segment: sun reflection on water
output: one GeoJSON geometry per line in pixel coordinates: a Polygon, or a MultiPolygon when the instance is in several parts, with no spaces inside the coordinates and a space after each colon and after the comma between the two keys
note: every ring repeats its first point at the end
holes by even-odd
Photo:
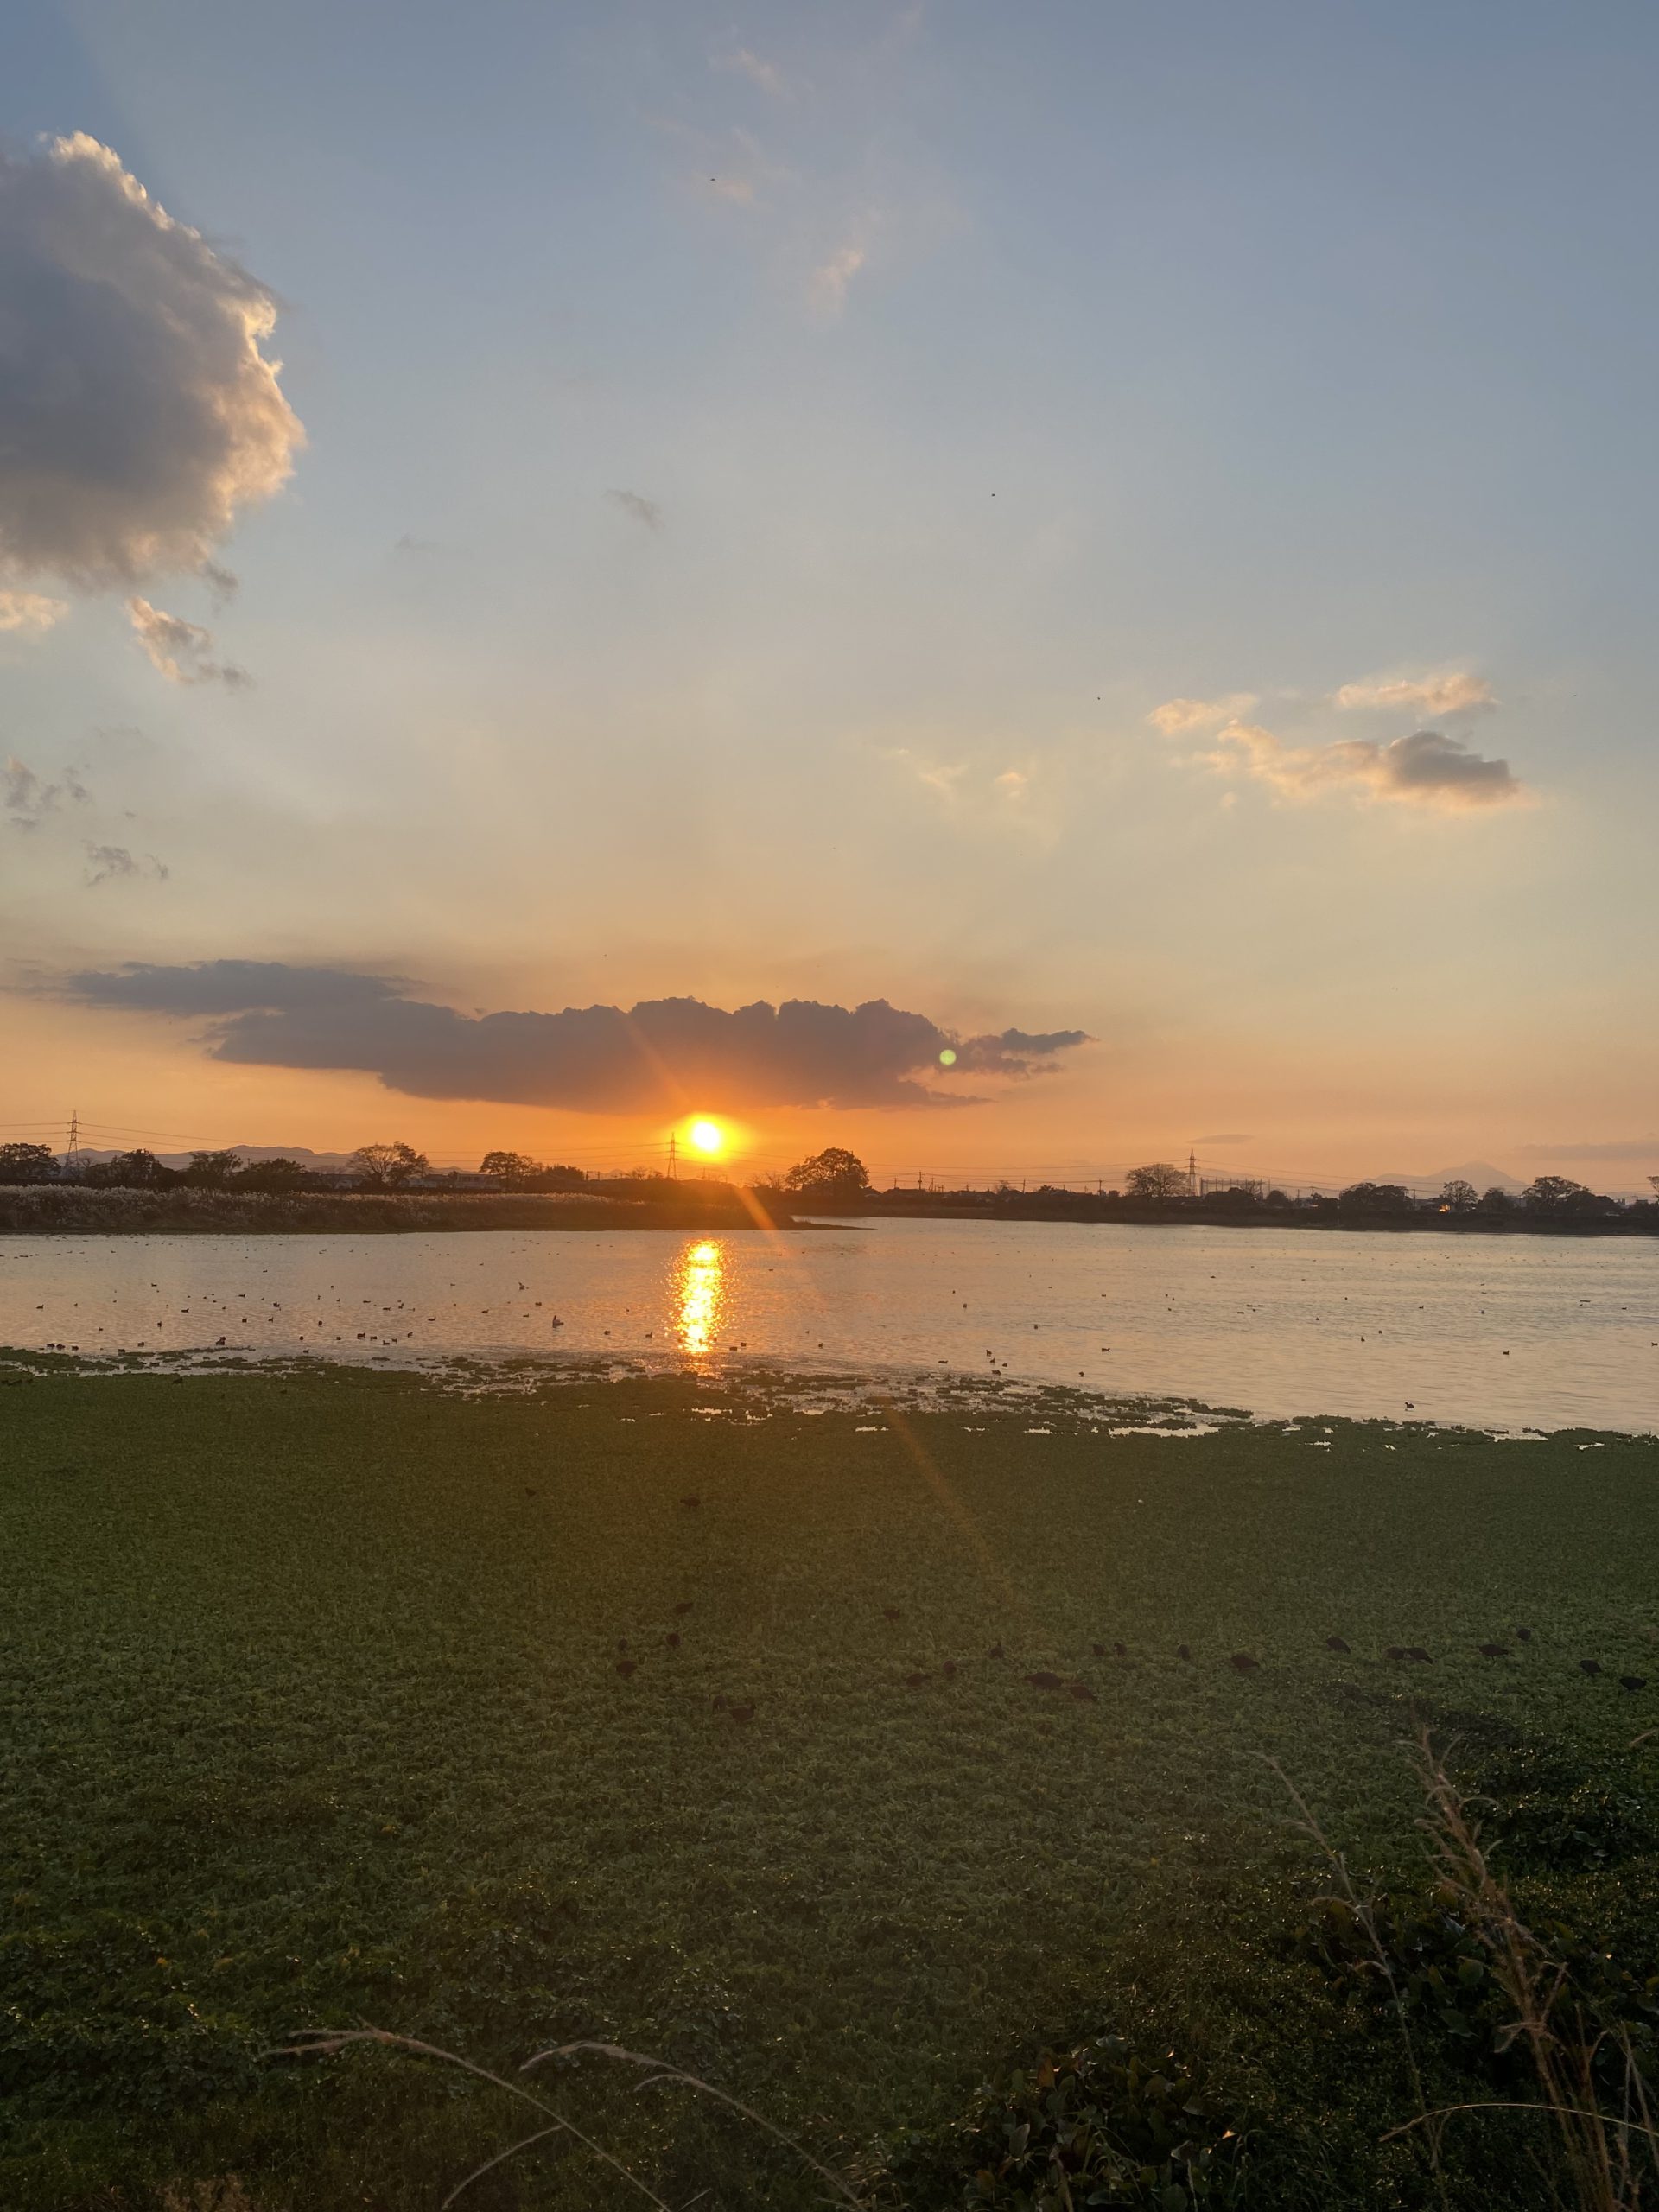
{"type": "Polygon", "coordinates": [[[673,1285],[674,1307],[673,1325],[681,1350],[691,1357],[705,1357],[715,1344],[725,1319],[727,1300],[724,1247],[718,1240],[704,1240],[686,1247],[677,1263],[673,1285]]]}

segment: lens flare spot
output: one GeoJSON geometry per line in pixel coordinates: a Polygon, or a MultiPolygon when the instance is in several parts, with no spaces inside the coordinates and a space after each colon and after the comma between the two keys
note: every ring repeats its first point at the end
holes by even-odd
{"type": "Polygon", "coordinates": [[[941,1065],[947,1067],[956,1065],[957,1056],[954,1048],[945,1047],[938,1052],[938,1060],[941,1065]]]}

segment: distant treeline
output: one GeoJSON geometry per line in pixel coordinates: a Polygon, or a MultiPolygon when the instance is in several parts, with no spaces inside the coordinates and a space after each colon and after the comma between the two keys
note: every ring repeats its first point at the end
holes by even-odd
{"type": "Polygon", "coordinates": [[[781,1209],[762,1214],[749,1195],[725,1184],[667,1184],[625,1198],[612,1192],[350,1192],[324,1189],[270,1192],[252,1188],[206,1189],[180,1185],[150,1191],[60,1183],[0,1185],[0,1235],[54,1234],[265,1233],[305,1234],[658,1228],[702,1233],[794,1224],[781,1209]]]}
{"type": "Polygon", "coordinates": [[[1659,1233],[1659,1198],[1624,1201],[1558,1175],[1541,1175],[1518,1194],[1494,1185],[1483,1193],[1465,1180],[1452,1179],[1431,1197],[1418,1197],[1402,1185],[1361,1180],[1334,1194],[1298,1194],[1246,1180],[1224,1189],[1192,1190],[1188,1174],[1170,1162],[1154,1162],[1129,1172],[1123,1188],[1083,1190],[1046,1184],[1027,1190],[1004,1182],[986,1189],[874,1188],[857,1156],[836,1149],[801,1163],[769,1190],[809,1211],[887,1217],[938,1217],[1208,1224],[1253,1224],[1333,1228],[1467,1231],[1516,1230],[1585,1233],[1659,1233]]]}
{"type": "MultiPolygon", "coordinates": [[[[0,1186],[67,1185],[92,1190],[238,1192],[273,1195],[309,1192],[389,1192],[480,1188],[517,1192],[565,1192],[590,1187],[581,1168],[542,1163],[520,1154],[497,1150],[486,1154],[476,1172],[433,1170],[427,1155],[404,1142],[365,1144],[351,1154],[344,1169],[318,1169],[283,1156],[249,1160],[235,1149],[193,1151],[184,1167],[171,1166],[147,1148],[137,1148],[99,1160],[60,1157],[41,1144],[0,1143],[0,1186]]],[[[594,1183],[594,1189],[609,1189],[609,1183],[594,1183]]]]}

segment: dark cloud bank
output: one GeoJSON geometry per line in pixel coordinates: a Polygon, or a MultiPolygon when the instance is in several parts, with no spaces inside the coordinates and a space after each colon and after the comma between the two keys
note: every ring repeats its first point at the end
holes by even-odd
{"type": "Polygon", "coordinates": [[[60,988],[64,996],[92,1006],[208,1020],[203,1042],[212,1057],[232,1063],[372,1072],[387,1088],[410,1096],[556,1107],[596,1113],[678,1112],[696,1105],[753,1109],[811,1106],[910,1108],[973,1103],[954,1083],[966,1075],[1021,1079],[1052,1071],[1058,1056],[1089,1040],[1081,1029],[1034,1035],[1020,1030],[964,1038],[879,999],[849,1008],[804,1001],[753,1004],[729,1012],[687,997],[643,1001],[627,1010],[608,1006],[470,1016],[411,995],[404,980],[276,963],[225,960],[177,966],[141,964],[70,976],[60,988]],[[948,1049],[957,1056],[947,1069],[938,1057],[948,1049]]]}

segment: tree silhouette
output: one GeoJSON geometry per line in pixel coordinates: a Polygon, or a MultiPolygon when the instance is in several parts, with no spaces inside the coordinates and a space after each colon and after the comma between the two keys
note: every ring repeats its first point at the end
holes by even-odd
{"type": "Polygon", "coordinates": [[[11,1185],[42,1183],[56,1179],[59,1171],[57,1159],[48,1147],[35,1143],[9,1142],[0,1145],[0,1183],[11,1185]]]}
{"type": "Polygon", "coordinates": [[[1171,1162],[1157,1162],[1131,1169],[1126,1180],[1128,1195],[1136,1198],[1165,1200],[1185,1195],[1189,1190],[1186,1173],[1171,1162]]]}
{"type": "Polygon", "coordinates": [[[869,1175],[861,1160],[847,1149],[831,1147],[791,1168],[784,1179],[785,1189],[796,1192],[813,1191],[861,1192],[869,1189],[869,1175]]]}
{"type": "Polygon", "coordinates": [[[359,1181],[372,1188],[397,1188],[429,1173],[429,1158],[404,1142],[372,1143],[358,1148],[350,1157],[348,1166],[359,1181]]]}
{"type": "Polygon", "coordinates": [[[504,1187],[531,1179],[546,1173],[543,1164],[526,1155],[511,1150],[497,1149],[486,1153],[480,1165],[479,1173],[497,1179],[504,1187]]]}

